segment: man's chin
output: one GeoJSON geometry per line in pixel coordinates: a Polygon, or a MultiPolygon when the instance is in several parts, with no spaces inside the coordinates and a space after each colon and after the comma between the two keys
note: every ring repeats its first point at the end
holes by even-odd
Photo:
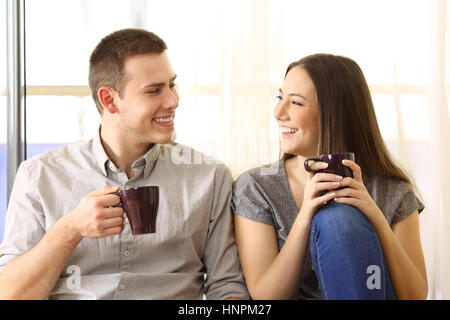
{"type": "Polygon", "coordinates": [[[166,144],[174,142],[176,138],[176,133],[174,129],[171,134],[172,135],[167,135],[155,137],[153,138],[151,143],[160,144],[166,144]]]}

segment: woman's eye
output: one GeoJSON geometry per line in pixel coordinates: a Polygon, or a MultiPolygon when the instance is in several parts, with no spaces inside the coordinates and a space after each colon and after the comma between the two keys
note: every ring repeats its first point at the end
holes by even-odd
{"type": "Polygon", "coordinates": [[[293,104],[297,106],[304,106],[302,103],[294,101],[292,101],[292,105],[293,104]]]}
{"type": "Polygon", "coordinates": [[[277,94],[276,99],[281,100],[282,100],[282,98],[279,94],[278,96],[277,94]]]}

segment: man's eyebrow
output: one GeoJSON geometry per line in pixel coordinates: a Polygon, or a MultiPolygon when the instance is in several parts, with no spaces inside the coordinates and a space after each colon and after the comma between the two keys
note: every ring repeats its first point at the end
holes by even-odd
{"type": "MultiPolygon", "coordinates": [[[[302,95],[297,93],[290,93],[289,96],[295,96],[303,98],[304,100],[308,100],[302,95]]],[[[283,93],[281,89],[280,87],[279,91],[282,95],[283,93]]]]}
{"type": "MultiPolygon", "coordinates": [[[[156,82],[154,83],[146,84],[142,86],[142,88],[151,87],[157,87],[165,85],[165,82],[156,82]]],[[[174,82],[177,77],[177,75],[173,76],[169,81],[169,83],[174,82]]]]}

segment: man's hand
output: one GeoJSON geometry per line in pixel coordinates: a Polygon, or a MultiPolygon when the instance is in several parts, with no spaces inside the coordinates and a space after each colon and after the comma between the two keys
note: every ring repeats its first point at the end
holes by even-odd
{"type": "Polygon", "coordinates": [[[120,203],[120,197],[114,193],[120,191],[118,186],[106,186],[94,191],[83,197],[78,206],[71,211],[62,218],[67,225],[75,232],[77,236],[92,238],[100,238],[121,233],[123,229],[123,208],[119,207],[113,207],[120,203]]]}

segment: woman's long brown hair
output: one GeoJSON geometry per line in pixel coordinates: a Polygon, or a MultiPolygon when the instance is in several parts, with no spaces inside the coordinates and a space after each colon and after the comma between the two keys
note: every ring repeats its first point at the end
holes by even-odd
{"type": "MultiPolygon", "coordinates": [[[[318,99],[320,132],[319,145],[319,154],[350,152],[355,152],[355,161],[361,168],[364,178],[369,178],[377,176],[388,177],[396,177],[411,184],[411,181],[401,168],[393,161],[382,138],[378,125],[369,88],[362,71],[356,62],[346,57],[327,54],[314,54],[292,63],[287,67],[286,75],[293,68],[298,66],[303,68],[307,71],[315,86],[318,99]]],[[[288,159],[294,155],[283,154],[281,159],[288,159]]]]}

